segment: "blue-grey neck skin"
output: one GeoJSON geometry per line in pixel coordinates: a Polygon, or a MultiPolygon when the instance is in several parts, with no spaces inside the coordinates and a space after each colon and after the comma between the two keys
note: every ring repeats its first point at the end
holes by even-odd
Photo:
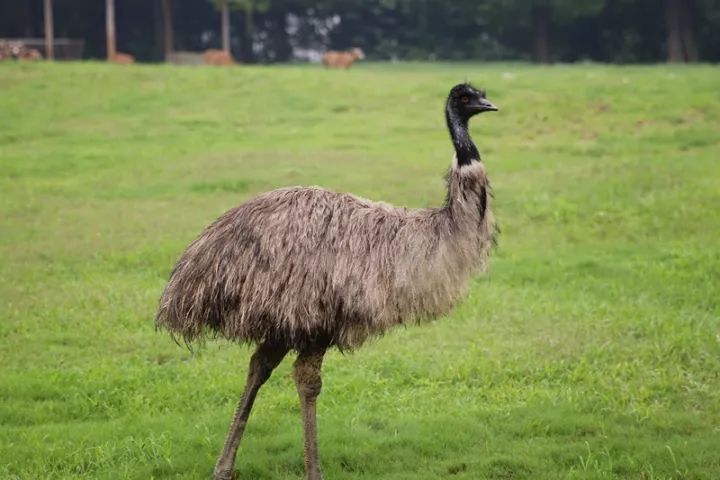
{"type": "Polygon", "coordinates": [[[469,133],[468,124],[469,118],[464,118],[452,107],[449,101],[446,110],[446,119],[451,138],[455,149],[458,166],[468,165],[475,161],[480,161],[480,155],[478,150],[471,138],[469,133]]]}

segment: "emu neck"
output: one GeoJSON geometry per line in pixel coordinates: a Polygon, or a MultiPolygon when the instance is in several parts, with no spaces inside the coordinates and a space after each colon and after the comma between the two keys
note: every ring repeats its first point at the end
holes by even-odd
{"type": "Polygon", "coordinates": [[[478,150],[470,136],[468,126],[468,119],[462,118],[453,109],[446,109],[446,119],[451,138],[455,149],[458,166],[470,165],[474,161],[480,161],[480,155],[478,150]]]}

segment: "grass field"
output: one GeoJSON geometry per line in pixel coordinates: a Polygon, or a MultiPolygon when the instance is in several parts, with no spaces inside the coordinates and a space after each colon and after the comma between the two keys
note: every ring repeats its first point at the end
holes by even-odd
{"type": "MultiPolygon", "coordinates": [[[[264,67],[217,69],[89,64],[2,64],[0,76],[0,478],[209,478],[244,381],[250,350],[222,342],[209,344],[194,355],[154,330],[153,317],[159,295],[175,259],[201,229],[227,209],[261,191],[288,185],[316,185],[417,208],[441,203],[444,194],[442,176],[452,158],[441,109],[449,87],[466,77],[484,86],[502,112],[480,116],[471,124],[495,187],[495,209],[503,231],[487,277],[474,282],[469,299],[448,316],[432,324],[397,330],[350,355],[328,354],[318,412],[321,456],[326,479],[720,479],[720,70],[713,67],[651,67],[482,65],[460,64],[363,65],[346,73],[303,67],[264,67]]],[[[297,479],[303,475],[299,407],[287,359],[261,392],[238,457],[240,479],[297,479]]]]}

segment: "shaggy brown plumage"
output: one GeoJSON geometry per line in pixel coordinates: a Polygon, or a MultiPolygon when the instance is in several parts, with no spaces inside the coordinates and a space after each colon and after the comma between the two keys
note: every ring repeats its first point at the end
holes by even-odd
{"type": "Polygon", "coordinates": [[[483,269],[493,240],[494,221],[488,205],[488,184],[483,163],[476,162],[468,166],[452,168],[449,173],[447,202],[442,208],[410,210],[318,188],[286,188],[263,194],[229,211],[204,231],[187,249],[176,266],[161,300],[156,323],[190,341],[206,333],[216,333],[233,341],[258,343],[272,338],[301,352],[309,344],[320,341],[344,349],[358,347],[369,335],[381,333],[394,325],[436,317],[447,312],[464,293],[468,278],[483,269]]]}

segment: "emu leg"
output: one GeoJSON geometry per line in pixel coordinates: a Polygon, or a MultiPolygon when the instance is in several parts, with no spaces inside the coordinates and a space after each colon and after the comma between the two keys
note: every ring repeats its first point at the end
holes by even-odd
{"type": "Polygon", "coordinates": [[[319,463],[316,414],[316,400],[321,390],[322,385],[321,374],[321,367],[325,350],[320,351],[304,352],[299,355],[294,365],[294,378],[300,399],[301,404],[304,435],[304,460],[307,480],[322,480],[322,476],[319,463]]]}
{"type": "Polygon", "coordinates": [[[237,451],[251,410],[258,391],[270,376],[275,367],[281,362],[288,350],[287,348],[264,344],[259,346],[251,357],[247,380],[242,396],[238,404],[234,418],[224,445],[223,451],[216,464],[214,471],[214,480],[231,480],[233,476],[233,468],[237,451]]]}

